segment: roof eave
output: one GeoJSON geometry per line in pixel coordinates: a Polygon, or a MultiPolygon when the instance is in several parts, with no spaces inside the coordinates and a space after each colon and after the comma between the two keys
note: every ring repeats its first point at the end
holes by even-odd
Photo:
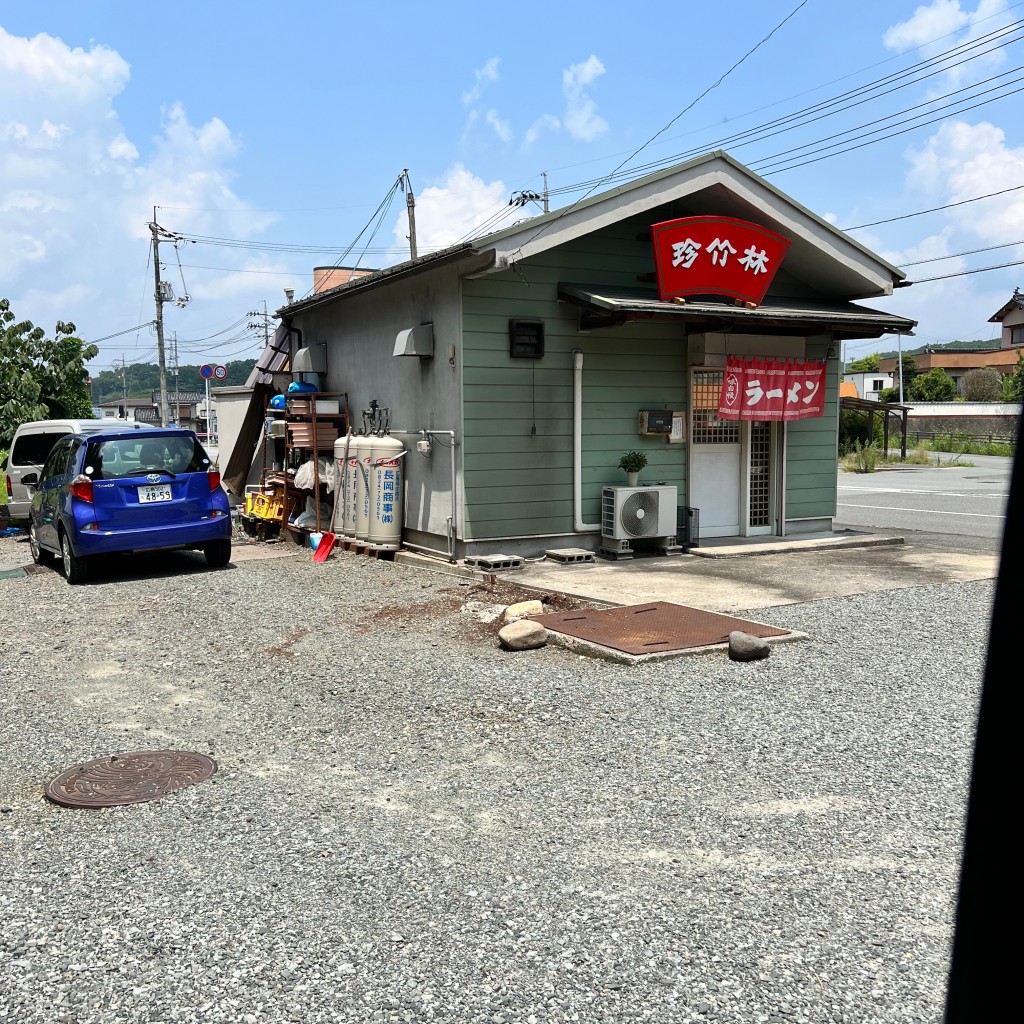
{"type": "Polygon", "coordinates": [[[482,250],[471,243],[464,243],[383,269],[281,307],[276,312],[276,316],[286,319],[337,300],[368,291],[397,280],[417,275],[442,266],[480,256],[483,262],[480,268],[495,260],[494,250],[482,250]]]}

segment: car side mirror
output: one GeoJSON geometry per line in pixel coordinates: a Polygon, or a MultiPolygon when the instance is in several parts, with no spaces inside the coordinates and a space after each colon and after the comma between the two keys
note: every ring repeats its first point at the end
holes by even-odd
{"type": "Polygon", "coordinates": [[[31,473],[23,476],[19,482],[23,485],[33,487],[37,487],[39,478],[37,473],[31,473]]]}

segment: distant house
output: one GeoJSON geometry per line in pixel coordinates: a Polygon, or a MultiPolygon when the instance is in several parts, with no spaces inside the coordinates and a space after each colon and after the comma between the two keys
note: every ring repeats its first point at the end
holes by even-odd
{"type": "Polygon", "coordinates": [[[843,373],[843,383],[850,383],[854,386],[856,393],[854,397],[877,401],[882,390],[894,386],[895,377],[892,372],[873,371],[869,372],[843,373]]]}
{"type": "Polygon", "coordinates": [[[1008,303],[990,317],[989,322],[1001,324],[1002,330],[1000,349],[1019,348],[1024,345],[1024,294],[1017,287],[1008,303]]]}
{"type": "MultiPolygon", "coordinates": [[[[957,394],[963,395],[963,378],[972,370],[989,367],[1004,375],[1014,373],[1019,355],[1024,349],[1024,293],[1016,289],[1008,303],[989,318],[989,323],[1001,323],[1002,331],[999,347],[981,350],[928,352],[914,354],[913,358],[918,371],[925,373],[936,367],[943,369],[953,378],[957,386],[957,394]]],[[[881,359],[880,370],[895,375],[897,358],[881,359]]]]}
{"type": "Polygon", "coordinates": [[[100,411],[100,418],[119,421],[156,422],[158,414],[158,410],[149,399],[130,398],[126,399],[121,398],[100,403],[98,407],[100,411]]]}

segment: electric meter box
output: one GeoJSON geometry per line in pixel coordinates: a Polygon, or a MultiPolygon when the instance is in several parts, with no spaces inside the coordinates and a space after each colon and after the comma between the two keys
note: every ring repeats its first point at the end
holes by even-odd
{"type": "Polygon", "coordinates": [[[673,410],[660,410],[640,410],[639,415],[639,425],[638,432],[640,436],[660,436],[669,435],[672,430],[673,410]]]}

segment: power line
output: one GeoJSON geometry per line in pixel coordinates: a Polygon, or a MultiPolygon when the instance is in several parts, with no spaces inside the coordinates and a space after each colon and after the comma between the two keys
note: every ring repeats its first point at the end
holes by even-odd
{"type": "MultiPolygon", "coordinates": [[[[731,143],[746,138],[750,143],[771,136],[764,133],[789,121],[797,121],[788,130],[811,123],[806,116],[827,108],[866,91],[875,90],[916,71],[942,63],[971,49],[975,49],[999,37],[1017,32],[1024,22],[1018,21],[994,30],[978,40],[969,40],[900,72],[892,74],[785,116],[755,127],[737,135],[725,136],[703,145],[633,168],[627,173],[631,176],[639,172],[652,171],[709,150],[728,147],[731,143]]],[[[620,164],[610,175],[551,190],[551,194],[563,194],[626,176],[616,172],[624,165],[620,164]]],[[[988,50],[984,50],[941,70],[946,71],[987,55],[994,50],[1013,42],[1019,42],[1023,37],[1019,35],[1015,39],[1006,40],[988,50]]]]}
{"type": "Polygon", "coordinates": [[[901,262],[900,267],[905,267],[914,266],[951,259],[974,254],[996,250],[1017,245],[1024,245],[1024,240],[1015,241],[967,251],[910,262],[901,262]]]}
{"type": "Polygon", "coordinates": [[[1007,268],[1015,266],[1024,265],[1024,260],[1016,261],[948,274],[925,278],[921,278],[915,281],[904,282],[903,287],[968,275],[1007,268]]]}
{"type": "MultiPolygon", "coordinates": [[[[927,126],[946,119],[950,114],[943,113],[936,117],[922,121],[897,131],[889,132],[869,141],[859,141],[857,145],[851,145],[844,148],[836,148],[832,146],[823,147],[824,150],[833,149],[833,152],[827,152],[823,155],[796,162],[785,163],[785,166],[764,169],[761,162],[755,163],[755,167],[760,168],[759,173],[780,173],[819,162],[840,155],[862,149],[867,147],[927,126]]],[[[1024,91],[1024,85],[1019,88],[1008,91],[999,96],[968,106],[956,111],[957,115],[973,110],[1024,91]]],[[[858,137],[858,139],[869,139],[871,135],[878,135],[880,130],[877,130],[858,137]]],[[[956,106],[965,101],[961,100],[940,109],[946,110],[950,107],[956,106]]],[[[811,150],[804,155],[810,156],[823,150],[811,150]]],[[[810,143],[797,149],[806,149],[815,143],[810,143]]],[[[769,160],[774,158],[765,158],[769,160]]]]}
{"type": "Polygon", "coordinates": [[[92,339],[92,344],[96,344],[134,332],[144,328],[155,326],[155,321],[150,321],[145,323],[96,339],[92,339]]]}
{"type": "Polygon", "coordinates": [[[1023,184],[980,196],[898,216],[840,229],[847,232],[894,222],[948,209],[990,198],[1023,189],[1023,184]]]}
{"type": "Polygon", "coordinates": [[[809,0],[802,0],[799,4],[769,32],[735,62],[714,82],[685,107],[661,129],[634,151],[606,176],[598,181],[583,195],[551,221],[544,224],[524,243],[529,244],[559,221],[603,183],[608,181],[637,155],[653,142],[710,92],[715,89],[806,5],[809,0]]]}

